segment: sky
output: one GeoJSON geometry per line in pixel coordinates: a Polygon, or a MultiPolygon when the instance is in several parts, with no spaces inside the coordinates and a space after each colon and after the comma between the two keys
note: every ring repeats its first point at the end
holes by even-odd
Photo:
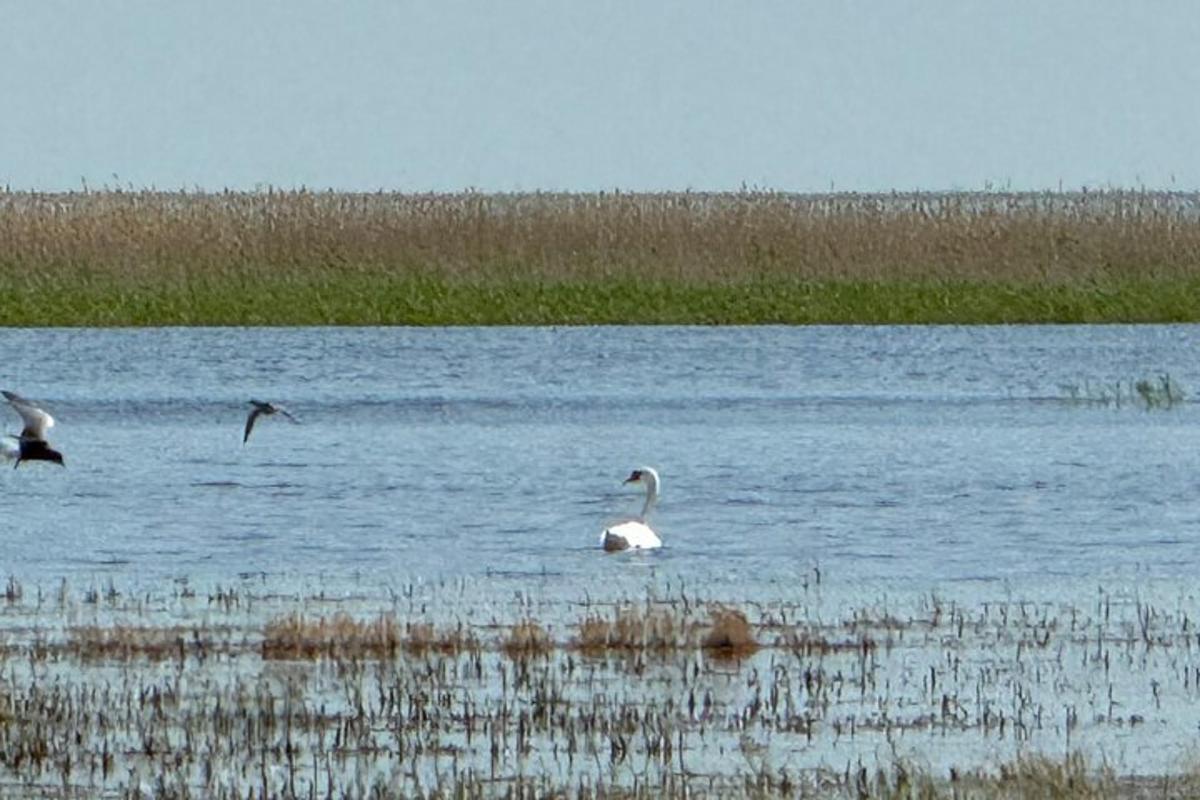
{"type": "Polygon", "coordinates": [[[705,190],[857,191],[1100,188],[1200,189],[1200,4],[1189,2],[882,0],[707,2],[703,0],[387,1],[267,0],[125,1],[0,0],[0,181],[14,189],[61,190],[91,186],[209,190],[277,187],[376,191],[705,190]]]}

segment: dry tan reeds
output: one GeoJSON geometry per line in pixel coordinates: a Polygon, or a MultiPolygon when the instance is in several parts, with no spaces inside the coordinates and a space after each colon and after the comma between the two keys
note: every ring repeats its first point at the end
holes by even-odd
{"type": "Polygon", "coordinates": [[[609,651],[665,651],[696,648],[704,649],[710,656],[738,658],[753,654],[759,647],[748,619],[742,611],[717,604],[708,606],[709,619],[707,625],[680,610],[664,607],[642,609],[629,607],[618,609],[610,619],[593,613],[578,623],[576,636],[569,645],[586,654],[596,655],[609,651]]]}
{"type": "Polygon", "coordinates": [[[193,632],[177,627],[134,626],[117,624],[110,626],[87,625],[70,628],[67,633],[66,650],[85,660],[128,660],[140,658],[151,660],[163,660],[173,658],[184,659],[194,638],[193,632]]]}
{"type": "Polygon", "coordinates": [[[438,628],[427,622],[410,622],[405,624],[405,632],[401,643],[404,651],[417,655],[433,652],[444,654],[452,654],[477,651],[482,647],[478,637],[469,629],[461,623],[449,628],[438,628]]]}
{"type": "Polygon", "coordinates": [[[959,780],[960,787],[964,789],[974,784],[975,790],[991,798],[1018,798],[1041,797],[1066,798],[1085,800],[1105,800],[1109,798],[1146,796],[1136,782],[1120,780],[1109,768],[1102,766],[1098,768],[1091,764],[1077,751],[1060,760],[1041,756],[1029,756],[1001,765],[996,775],[983,775],[959,780]]]}
{"type": "Polygon", "coordinates": [[[752,280],[763,276],[863,280],[927,277],[987,280],[1066,281],[1108,276],[1200,274],[1200,199],[1194,194],[1136,191],[1057,193],[984,192],[799,195],[773,192],[701,193],[352,194],[297,191],[211,193],[116,191],[53,194],[0,192],[0,272],[9,280],[49,280],[63,271],[84,278],[158,282],[212,278],[249,280],[265,275],[384,273],[394,275],[428,274],[475,280],[525,278],[569,280],[619,274],[682,281],[752,280]]]}
{"type": "Polygon", "coordinates": [[[1200,195],[1168,192],[801,194],[767,192],[438,195],[316,193],[302,191],[212,193],[113,191],[54,194],[0,192],[0,325],[367,325],[885,323],[1127,322],[1200,321],[1200,195]]]}
{"type": "Polygon", "coordinates": [[[712,656],[727,658],[739,658],[751,655],[760,648],[745,614],[741,610],[720,606],[712,606],[710,610],[710,625],[704,634],[701,645],[712,656]]]}
{"type": "Polygon", "coordinates": [[[380,658],[394,656],[401,645],[402,639],[399,627],[391,615],[382,614],[373,620],[360,621],[342,612],[332,616],[309,619],[300,614],[289,614],[266,623],[261,648],[262,658],[270,660],[284,659],[299,660],[323,658],[339,659],[380,658]]]}
{"type": "Polygon", "coordinates": [[[671,650],[686,646],[694,623],[664,608],[653,608],[645,610],[629,607],[618,609],[611,619],[592,614],[577,624],[578,633],[571,645],[586,654],[599,654],[609,650],[646,651],[671,650]]]}
{"type": "Polygon", "coordinates": [[[535,621],[526,619],[517,623],[510,628],[508,633],[501,642],[501,648],[508,656],[516,658],[526,656],[540,656],[545,655],[551,651],[554,644],[547,629],[535,621]]]}

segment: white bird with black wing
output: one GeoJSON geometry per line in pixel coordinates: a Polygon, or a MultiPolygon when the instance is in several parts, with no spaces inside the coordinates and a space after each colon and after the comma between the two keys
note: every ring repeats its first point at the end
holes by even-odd
{"type": "Polygon", "coordinates": [[[54,426],[54,419],[50,414],[30,401],[11,391],[3,390],[3,396],[20,416],[23,423],[23,428],[19,436],[9,435],[15,442],[6,442],[2,449],[4,457],[15,459],[14,469],[24,461],[44,460],[65,466],[62,454],[49,446],[46,440],[46,431],[54,426]]]}

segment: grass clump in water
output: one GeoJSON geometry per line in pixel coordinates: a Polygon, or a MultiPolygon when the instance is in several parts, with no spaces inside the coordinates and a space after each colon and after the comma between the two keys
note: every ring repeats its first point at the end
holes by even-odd
{"type": "Polygon", "coordinates": [[[601,655],[607,651],[657,651],[674,650],[686,644],[692,626],[687,620],[665,609],[649,609],[623,608],[617,610],[611,619],[596,615],[590,615],[579,623],[577,636],[572,643],[573,647],[586,654],[601,655]]]}
{"type": "Polygon", "coordinates": [[[741,610],[717,606],[710,608],[710,626],[701,640],[701,647],[711,655],[724,658],[741,658],[751,655],[758,650],[759,646],[745,614],[741,610]]]}
{"type": "Polygon", "coordinates": [[[314,660],[324,658],[339,660],[377,659],[393,657],[402,643],[399,627],[391,615],[381,615],[372,621],[360,621],[342,612],[332,616],[309,619],[299,614],[290,614],[270,621],[265,626],[261,648],[263,660],[314,660]]]}
{"type": "Polygon", "coordinates": [[[685,649],[702,649],[711,656],[737,658],[751,655],[759,649],[753,630],[744,612],[717,604],[708,606],[709,621],[706,625],[693,618],[690,614],[669,608],[620,608],[609,618],[599,615],[589,615],[578,624],[578,633],[570,646],[586,654],[600,655],[608,651],[664,652],[685,649]]]}
{"type": "Polygon", "coordinates": [[[501,643],[501,648],[504,653],[513,658],[518,658],[526,656],[544,656],[550,653],[553,648],[553,642],[547,629],[535,621],[531,620],[524,620],[513,625],[501,643]]]}
{"type": "MultiPolygon", "coordinates": [[[[188,653],[189,638],[183,629],[172,627],[135,626],[123,625],[103,626],[89,625],[69,629],[67,639],[67,650],[85,661],[124,661],[140,658],[155,661],[177,658],[182,662],[188,653]]],[[[196,644],[201,645],[197,633],[196,644]]]]}
{"type": "Polygon", "coordinates": [[[414,655],[425,655],[432,652],[447,655],[455,655],[465,652],[480,652],[481,644],[476,635],[460,623],[452,628],[436,628],[431,622],[406,623],[405,630],[401,643],[403,650],[414,655]]]}

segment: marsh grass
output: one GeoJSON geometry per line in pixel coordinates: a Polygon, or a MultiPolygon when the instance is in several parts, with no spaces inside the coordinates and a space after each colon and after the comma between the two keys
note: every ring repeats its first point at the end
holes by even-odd
{"type": "MultiPolygon", "coordinates": [[[[1040,756],[1022,757],[1000,765],[996,770],[954,771],[946,778],[934,775],[921,767],[899,763],[872,773],[862,768],[846,776],[842,784],[850,795],[865,799],[898,800],[974,798],[978,800],[1022,800],[1026,798],[1062,798],[1066,800],[1109,800],[1139,796],[1144,788],[1133,781],[1123,781],[1105,767],[1095,767],[1078,753],[1073,753],[1060,760],[1040,756]]],[[[1157,796],[1182,796],[1165,794],[1157,796]]]]}
{"type": "Polygon", "coordinates": [[[956,781],[965,786],[957,788],[973,787],[975,791],[991,798],[1011,798],[1046,797],[1079,798],[1083,800],[1101,800],[1123,796],[1133,788],[1130,784],[1124,785],[1109,768],[1092,766],[1080,753],[1074,753],[1060,760],[1043,757],[1026,757],[1003,765],[993,774],[976,774],[956,781]]]}
{"type": "Polygon", "coordinates": [[[737,193],[434,195],[317,193],[302,191],[243,193],[112,191],[57,194],[0,192],[0,325],[283,324],[396,324],[1010,322],[1188,321],[1200,319],[1200,195],[1164,192],[827,194],[737,193]]]}
{"type": "Polygon", "coordinates": [[[743,611],[719,604],[707,606],[708,622],[701,622],[694,614],[671,607],[624,607],[616,609],[610,618],[594,612],[578,622],[576,636],[568,643],[568,647],[591,656],[603,655],[609,652],[634,652],[665,653],[680,650],[704,650],[710,657],[737,659],[752,655],[760,648],[751,624],[743,611]]]}
{"type": "Polygon", "coordinates": [[[691,640],[694,627],[693,621],[666,608],[650,608],[646,609],[628,607],[617,609],[611,618],[592,613],[577,625],[577,635],[571,644],[576,649],[588,655],[601,655],[609,651],[640,651],[661,652],[686,647],[691,640]]]}
{"type": "Polygon", "coordinates": [[[401,645],[402,639],[399,627],[391,615],[382,614],[373,620],[362,621],[342,612],[332,616],[310,619],[298,614],[291,614],[269,621],[265,626],[261,648],[262,657],[266,660],[295,660],[327,658],[338,660],[394,657],[401,645]]]}
{"type": "Polygon", "coordinates": [[[710,627],[705,631],[700,645],[710,654],[718,657],[735,659],[750,656],[759,649],[753,630],[744,612],[738,609],[721,606],[713,606],[710,610],[710,627]]]}
{"type": "Polygon", "coordinates": [[[462,590],[443,584],[421,597],[390,591],[354,599],[243,586],[210,594],[172,586],[168,595],[108,588],[104,602],[80,602],[64,583],[57,603],[35,586],[0,610],[0,796],[300,797],[835,797],[844,798],[1195,797],[1196,773],[1184,763],[1157,777],[1126,777],[1106,765],[1108,743],[1136,741],[1140,747],[1115,763],[1140,770],[1152,748],[1173,748],[1197,693],[1195,602],[1190,594],[1155,605],[1136,593],[1089,593],[1084,599],[947,601],[936,596],[817,606],[811,594],[743,601],[670,591],[636,600],[489,603],[484,613],[446,614],[449,603],[427,602],[462,590]],[[573,614],[583,615],[566,642],[551,634],[573,614]]]}
{"type": "Polygon", "coordinates": [[[501,643],[501,650],[511,657],[517,658],[527,656],[543,656],[548,654],[552,651],[554,644],[548,630],[536,621],[526,619],[513,625],[501,643]]]}
{"type": "Polygon", "coordinates": [[[428,622],[407,622],[401,644],[404,651],[416,655],[424,655],[428,653],[439,653],[445,655],[454,655],[465,652],[478,652],[482,646],[477,635],[461,623],[451,627],[438,627],[428,622]]]}
{"type": "MultiPolygon", "coordinates": [[[[66,645],[67,651],[86,661],[122,661],[142,658],[153,661],[172,659],[185,660],[193,637],[187,630],[177,627],[134,626],[118,624],[110,626],[91,625],[74,627],[68,630],[66,645]]],[[[204,647],[196,631],[195,640],[197,645],[204,647]]]]}

